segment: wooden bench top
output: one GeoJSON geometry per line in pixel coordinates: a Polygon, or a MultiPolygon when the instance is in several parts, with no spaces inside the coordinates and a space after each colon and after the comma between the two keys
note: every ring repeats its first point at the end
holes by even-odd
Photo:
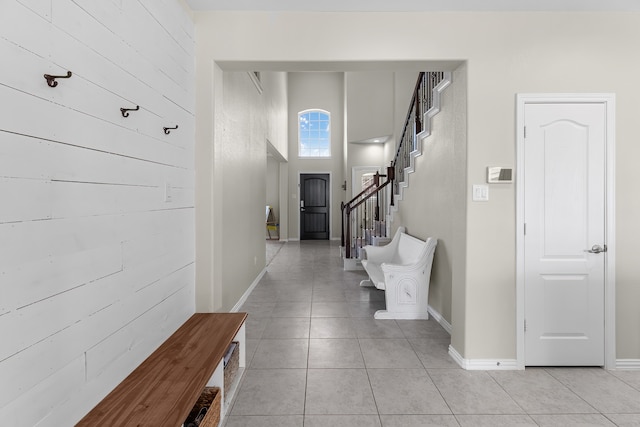
{"type": "Polygon", "coordinates": [[[174,427],[181,426],[200,394],[213,374],[228,347],[246,319],[246,313],[196,313],[190,318],[155,351],[79,422],[76,426],[125,426],[174,427]]]}

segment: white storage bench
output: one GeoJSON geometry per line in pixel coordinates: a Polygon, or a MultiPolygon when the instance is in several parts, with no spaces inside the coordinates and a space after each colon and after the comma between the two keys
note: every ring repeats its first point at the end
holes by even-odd
{"type": "Polygon", "coordinates": [[[361,281],[360,286],[372,286],[385,291],[386,310],[378,310],[375,314],[375,319],[428,319],[428,296],[431,271],[437,240],[431,237],[425,242],[405,233],[405,227],[400,227],[389,244],[379,247],[367,245],[363,248],[366,259],[362,259],[362,264],[370,279],[361,281]]]}

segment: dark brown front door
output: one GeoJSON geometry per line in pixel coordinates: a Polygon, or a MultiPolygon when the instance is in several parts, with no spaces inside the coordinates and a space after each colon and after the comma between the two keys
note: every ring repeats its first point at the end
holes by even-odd
{"type": "Polygon", "coordinates": [[[330,182],[329,174],[300,174],[300,218],[301,222],[300,231],[300,240],[329,240],[329,207],[330,200],[329,196],[330,182]]]}

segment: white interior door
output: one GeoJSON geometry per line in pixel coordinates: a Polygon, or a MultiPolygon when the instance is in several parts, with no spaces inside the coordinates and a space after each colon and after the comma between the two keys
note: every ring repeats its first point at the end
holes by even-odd
{"type": "Polygon", "coordinates": [[[606,135],[606,106],[602,103],[561,103],[531,103],[524,106],[525,137],[524,142],[524,169],[521,177],[524,181],[524,274],[525,366],[603,366],[605,359],[605,277],[606,135]]]}

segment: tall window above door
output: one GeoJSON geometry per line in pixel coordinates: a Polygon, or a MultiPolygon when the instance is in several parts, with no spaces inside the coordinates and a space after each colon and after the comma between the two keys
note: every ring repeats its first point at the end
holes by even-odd
{"type": "Polygon", "coordinates": [[[302,111],[298,113],[299,133],[299,157],[304,158],[331,158],[330,118],[330,113],[323,110],[314,109],[302,111]]]}

